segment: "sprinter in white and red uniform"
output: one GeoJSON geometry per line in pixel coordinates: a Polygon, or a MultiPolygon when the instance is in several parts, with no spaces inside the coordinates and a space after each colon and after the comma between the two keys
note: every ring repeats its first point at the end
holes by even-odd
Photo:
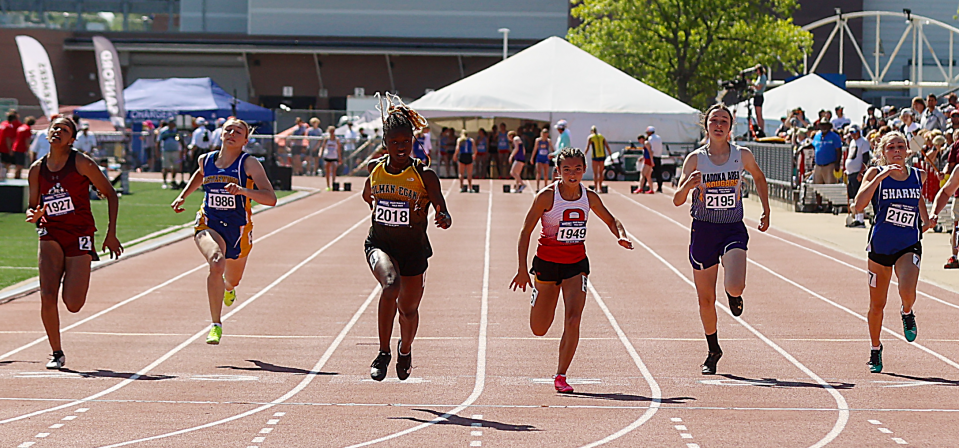
{"type": "Polygon", "coordinates": [[[518,243],[519,260],[517,273],[510,285],[514,291],[518,286],[525,292],[527,285],[533,285],[530,316],[530,327],[535,335],[544,336],[552,324],[559,295],[562,290],[565,307],[564,331],[561,339],[557,372],[553,379],[556,391],[567,393],[574,390],[566,381],[566,373],[578,345],[581,315],[585,304],[589,264],[585,249],[586,225],[590,209],[598,216],[618,239],[621,246],[632,250],[632,245],[620,221],[611,215],[595,192],[589,191],[581,183],[586,167],[586,157],[580,149],[564,148],[557,157],[557,168],[560,179],[538,193],[527,215],[518,243]],[[527,257],[531,234],[537,222],[541,222],[542,230],[532,268],[528,270],[527,257]],[[529,273],[535,274],[535,283],[531,282],[529,273]]]}
{"type": "Polygon", "coordinates": [[[65,357],[61,346],[59,326],[58,299],[62,282],[62,301],[71,313],[78,313],[85,302],[89,284],[92,261],[98,260],[94,239],[96,228],[90,205],[89,189],[92,184],[108,202],[109,224],[102,248],[109,248],[112,257],[121,256],[122,247],[116,236],[118,201],[116,193],[93,159],[71,148],[77,134],[77,126],[70,118],[60,117],[53,120],[46,135],[50,143],[50,152],[32,164],[29,173],[29,207],[26,213],[26,221],[37,225],[39,240],[38,262],[41,302],[41,317],[53,354],[46,367],[50,369],[61,369],[65,364],[65,357]]]}

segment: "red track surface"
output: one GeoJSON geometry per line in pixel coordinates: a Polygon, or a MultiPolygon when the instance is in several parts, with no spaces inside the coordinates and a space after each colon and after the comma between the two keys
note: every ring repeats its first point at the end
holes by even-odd
{"type": "Polygon", "coordinates": [[[411,379],[400,384],[391,368],[389,380],[377,384],[368,378],[369,364],[376,352],[376,285],[362,255],[369,211],[355,193],[323,193],[256,216],[256,243],[235,306],[225,309],[224,338],[219,347],[203,344],[208,322],[203,261],[189,240],[94,271],[88,302],[80,314],[60,313],[63,327],[88,319],[63,333],[68,369],[54,373],[43,369],[49,349],[45,340],[27,347],[43,335],[37,294],[0,306],[0,446],[177,446],[232,447],[385,445],[390,446],[585,446],[599,442],[614,446],[712,447],[727,446],[954,446],[958,444],[959,352],[954,322],[959,314],[959,295],[924,283],[917,307],[919,339],[911,345],[902,340],[895,292],[888,305],[883,374],[869,375],[865,314],[868,304],[863,261],[775,231],[776,214],[768,236],[751,229],[749,272],[742,320],[721,311],[719,329],[725,354],[716,377],[698,374],[706,353],[687,256],[689,209],[673,207],[667,196],[630,196],[627,184],[614,184],[603,200],[637,240],[635,251],[622,250],[597,218],[591,221],[588,247],[594,287],[584,313],[581,344],[569,372],[576,394],[555,395],[549,380],[555,368],[563,308],[547,337],[534,338],[528,328],[528,295],[506,289],[516,269],[516,236],[532,196],[502,194],[500,181],[481,181],[483,195],[451,193],[448,200],[455,224],[448,231],[429,230],[435,253],[428,273],[411,379]]]}

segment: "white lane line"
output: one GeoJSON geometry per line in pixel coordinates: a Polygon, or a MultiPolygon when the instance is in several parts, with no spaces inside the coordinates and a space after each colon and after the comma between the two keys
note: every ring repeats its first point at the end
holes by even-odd
{"type": "Polygon", "coordinates": [[[49,433],[39,433],[34,437],[39,438],[45,438],[51,434],[49,433]]]}
{"type": "Polygon", "coordinates": [[[674,425],[674,428],[679,431],[686,431],[688,430],[686,426],[684,425],[674,425]]]}
{"type": "Polygon", "coordinates": [[[875,425],[881,425],[882,423],[880,421],[876,420],[868,420],[869,423],[875,425]]]}
{"type": "MultiPolygon", "coordinates": [[[[206,335],[209,330],[207,326],[198,332],[162,356],[127,379],[107,389],[74,402],[6,419],[0,420],[0,424],[9,423],[53,411],[83,404],[88,401],[96,399],[116,391],[132,383],[155,368],[198,339],[206,335]]],[[[255,294],[221,318],[225,321],[264,295],[287,278],[331,247],[369,219],[365,217],[302,261],[255,294]]]]}
{"type": "Polygon", "coordinates": [[[682,418],[670,418],[671,422],[682,422],[682,418]]]}
{"type": "MultiPolygon", "coordinates": [[[[821,448],[835,439],[844,429],[849,419],[849,407],[843,396],[831,385],[766,336],[757,330],[741,318],[734,317],[728,308],[717,301],[716,307],[724,311],[737,322],[777,352],[827,391],[835,400],[839,411],[837,420],[832,429],[821,439],[810,447],[812,448],[821,448]]],[[[656,258],[687,284],[695,289],[695,284],[675,267],[639,239],[627,231],[628,236],[656,258]]],[[[631,201],[661,216],[688,231],[687,227],[669,217],[647,207],[621,193],[616,192],[631,201]]]]}
{"type": "Polygon", "coordinates": [[[69,416],[66,416],[61,419],[61,420],[66,421],[71,421],[77,418],[77,416],[73,415],[69,416]]]}
{"type": "MultiPolygon", "coordinates": [[[[63,333],[83,324],[98,318],[114,310],[130,303],[150,294],[155,291],[165,287],[207,266],[206,262],[194,268],[180,274],[142,292],[79,321],[78,321],[59,330],[63,333]]],[[[254,244],[266,239],[304,220],[329,210],[345,202],[356,195],[350,197],[311,213],[303,217],[293,221],[265,235],[254,240],[254,244]]],[[[27,344],[0,355],[0,360],[4,359],[42,342],[46,341],[48,337],[44,336],[27,344]]]]}
{"type": "Polygon", "coordinates": [[[490,265],[490,254],[493,193],[492,188],[493,182],[491,178],[490,183],[485,238],[483,283],[481,299],[481,310],[478,336],[478,340],[476,373],[473,391],[462,404],[443,414],[429,421],[408,429],[369,441],[349,446],[348,448],[356,448],[371,445],[406,435],[445,421],[450,417],[466,409],[476,401],[482,393],[485,387],[488,319],[488,308],[490,265]]]}
{"type": "Polygon", "coordinates": [[[262,428],[259,433],[262,434],[268,434],[272,432],[273,428],[262,428]]]}
{"type": "Polygon", "coordinates": [[[471,431],[470,434],[471,436],[476,437],[482,436],[483,432],[481,431],[471,431]]]}
{"type": "Polygon", "coordinates": [[[252,441],[251,443],[261,443],[265,441],[265,437],[255,437],[252,441]]]}
{"type": "Polygon", "coordinates": [[[267,422],[268,425],[274,425],[279,423],[279,419],[269,419],[267,422]]]}
{"type": "Polygon", "coordinates": [[[887,434],[891,434],[894,432],[886,428],[880,427],[879,429],[878,427],[878,431],[887,434]]]}
{"type": "Polygon", "coordinates": [[[590,448],[605,444],[622,437],[645,423],[652,418],[661,406],[662,398],[661,390],[657,382],[640,357],[627,336],[624,332],[598,292],[593,285],[592,281],[588,281],[588,288],[594,299],[603,312],[607,319],[650,388],[651,392],[651,400],[649,408],[635,421],[618,431],[598,441],[583,446],[583,448],[590,448]]]}
{"type": "Polygon", "coordinates": [[[61,423],[57,423],[50,426],[49,429],[57,429],[61,428],[66,425],[61,423]]]}
{"type": "Polygon", "coordinates": [[[693,437],[691,434],[687,433],[680,433],[681,438],[686,439],[692,439],[693,437]]]}
{"type": "Polygon", "coordinates": [[[698,444],[694,443],[687,443],[686,446],[688,448],[700,448],[700,446],[698,444]]]}
{"type": "Polygon", "coordinates": [[[471,447],[480,447],[482,446],[482,442],[480,441],[471,441],[470,444],[471,447]]]}
{"type": "Polygon", "coordinates": [[[18,448],[28,448],[34,445],[36,443],[34,442],[24,442],[19,445],[18,444],[18,448]]]}
{"type": "Polygon", "coordinates": [[[78,413],[83,413],[88,411],[90,409],[88,408],[79,408],[74,411],[78,413]]]}
{"type": "MultiPolygon", "coordinates": [[[[815,254],[857,271],[864,274],[868,271],[867,270],[816,250],[775,235],[767,233],[761,233],[766,236],[815,254]]],[[[917,294],[924,296],[934,301],[955,309],[959,309],[959,305],[947,301],[922,291],[917,290],[917,294]]],[[[797,234],[781,229],[776,230],[806,241],[817,244],[822,245],[822,244],[797,234]]],[[[891,280],[890,285],[898,285],[897,281],[891,280]]],[[[750,221],[755,221],[749,218],[750,221]]]]}
{"type": "MultiPolygon", "coordinates": [[[[365,311],[378,295],[381,289],[378,284],[334,340],[311,370],[297,386],[282,396],[271,402],[240,414],[202,425],[158,435],[105,446],[102,448],[111,448],[139,443],[147,441],[165,438],[200,430],[243,418],[271,408],[286,401],[304,389],[320,374],[323,367],[345,338],[347,333],[353,328],[365,311]]],[[[366,222],[367,218],[360,222],[366,222]]],[[[254,439],[255,444],[264,440],[258,442],[254,439]]]]}
{"type": "Polygon", "coordinates": [[[892,438],[893,441],[898,444],[902,445],[906,445],[908,444],[904,439],[900,438],[892,438]]]}
{"type": "Polygon", "coordinates": [[[275,417],[280,417],[285,416],[286,413],[284,412],[277,412],[272,415],[275,417]]]}

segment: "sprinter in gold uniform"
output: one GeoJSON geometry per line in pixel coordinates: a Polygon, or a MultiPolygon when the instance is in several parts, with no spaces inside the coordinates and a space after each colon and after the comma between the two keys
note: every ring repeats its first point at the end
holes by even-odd
{"type": "Polygon", "coordinates": [[[403,381],[409,377],[411,365],[411,347],[418,325],[418,309],[424,287],[423,279],[432,251],[426,232],[428,223],[428,208],[431,203],[436,211],[435,225],[446,230],[453,222],[447,211],[438,176],[418,159],[412,158],[414,131],[427,127],[427,121],[396,98],[387,94],[386,105],[382,106],[384,139],[387,155],[369,162],[370,175],[364,187],[363,198],[372,210],[372,223],[365,245],[365,253],[372,272],[382,288],[378,309],[379,354],[371,365],[371,377],[378,382],[384,380],[391,358],[390,345],[394,319],[398,310],[401,337],[397,345],[398,353],[396,368],[398,378],[403,381]]]}

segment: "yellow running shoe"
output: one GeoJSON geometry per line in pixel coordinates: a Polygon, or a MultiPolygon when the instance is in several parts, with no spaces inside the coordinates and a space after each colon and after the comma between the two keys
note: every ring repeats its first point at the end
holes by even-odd
{"type": "Polygon", "coordinates": [[[206,340],[206,344],[218,345],[220,341],[222,334],[222,326],[217,325],[213,325],[210,331],[206,340]]]}
{"type": "Polygon", "coordinates": [[[235,289],[233,290],[228,290],[230,291],[225,290],[224,294],[224,298],[223,300],[225,305],[228,307],[232,305],[236,299],[236,294],[235,289]]]}

